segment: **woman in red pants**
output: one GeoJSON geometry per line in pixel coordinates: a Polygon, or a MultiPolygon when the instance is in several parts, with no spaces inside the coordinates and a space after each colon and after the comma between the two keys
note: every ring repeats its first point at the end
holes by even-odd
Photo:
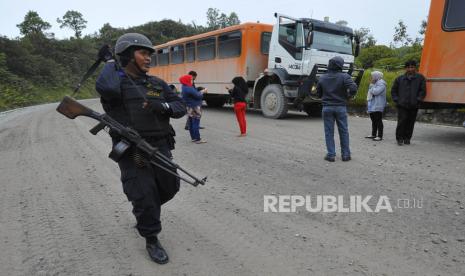
{"type": "Polygon", "coordinates": [[[246,136],[246,120],[245,115],[247,103],[246,105],[246,96],[248,93],[248,87],[246,81],[241,77],[236,77],[231,81],[234,85],[233,89],[226,88],[233,99],[234,105],[234,109],[236,116],[237,120],[239,124],[241,134],[238,137],[242,137],[246,136]]]}

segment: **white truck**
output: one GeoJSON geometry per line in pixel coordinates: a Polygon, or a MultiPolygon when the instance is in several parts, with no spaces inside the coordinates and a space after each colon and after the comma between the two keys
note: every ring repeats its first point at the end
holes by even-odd
{"type": "Polygon", "coordinates": [[[335,56],[340,56],[345,60],[344,71],[353,76],[358,86],[364,71],[354,68],[354,59],[360,51],[359,39],[355,36],[351,28],[319,20],[304,18],[294,18],[280,14],[275,14],[277,21],[273,28],[269,47],[268,66],[264,71],[255,81],[253,88],[253,93],[249,96],[253,97],[254,107],[261,109],[264,116],[271,118],[280,118],[285,117],[289,108],[295,108],[303,110],[311,116],[319,116],[321,112],[321,102],[313,96],[318,77],[327,70],[328,61],[335,56]]]}

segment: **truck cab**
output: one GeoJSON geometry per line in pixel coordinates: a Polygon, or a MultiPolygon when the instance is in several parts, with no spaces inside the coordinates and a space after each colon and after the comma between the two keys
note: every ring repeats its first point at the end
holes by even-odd
{"type": "Polygon", "coordinates": [[[328,22],[313,19],[303,18],[298,19],[279,14],[275,14],[277,21],[273,28],[270,43],[267,69],[259,77],[255,82],[254,91],[254,104],[263,111],[264,116],[272,118],[281,118],[285,116],[289,108],[297,108],[302,109],[310,115],[318,115],[321,110],[321,104],[319,100],[312,97],[312,92],[319,76],[326,71],[328,62],[332,58],[339,55],[345,60],[344,71],[353,74],[356,70],[359,83],[363,72],[354,69],[354,59],[359,51],[359,43],[351,28],[328,22]]]}

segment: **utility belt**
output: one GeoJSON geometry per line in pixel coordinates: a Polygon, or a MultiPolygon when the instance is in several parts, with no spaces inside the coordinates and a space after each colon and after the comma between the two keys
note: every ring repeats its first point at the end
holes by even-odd
{"type": "Polygon", "coordinates": [[[153,146],[162,145],[165,143],[167,144],[170,150],[174,150],[175,139],[176,133],[174,129],[170,123],[168,126],[167,134],[161,135],[147,136],[143,136],[144,139],[153,146]]]}
{"type": "MultiPolygon", "coordinates": [[[[169,151],[170,150],[174,150],[175,140],[173,135],[171,134],[166,134],[168,135],[156,136],[143,136],[142,138],[152,146],[155,147],[159,147],[168,146],[169,151]]],[[[112,138],[113,146],[114,146],[120,142],[119,136],[115,133],[114,132],[112,136],[110,131],[110,135],[112,138]]]]}
{"type": "Polygon", "coordinates": [[[165,136],[158,137],[154,136],[144,137],[145,142],[146,141],[151,145],[155,147],[158,147],[167,145],[170,150],[173,150],[174,148],[174,143],[175,143],[174,139],[171,135],[167,135],[165,136]]]}

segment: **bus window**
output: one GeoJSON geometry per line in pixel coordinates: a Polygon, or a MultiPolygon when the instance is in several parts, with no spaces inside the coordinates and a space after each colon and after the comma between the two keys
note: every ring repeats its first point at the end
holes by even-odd
{"type": "Polygon", "coordinates": [[[171,46],[171,64],[179,64],[184,62],[184,46],[182,45],[171,46]]]}
{"type": "Polygon", "coordinates": [[[169,49],[167,48],[162,48],[164,49],[160,49],[157,51],[158,65],[168,65],[169,63],[169,49]]]}
{"type": "Polygon", "coordinates": [[[156,52],[151,55],[151,60],[150,67],[156,67],[157,65],[157,57],[156,52]]]}
{"type": "Polygon", "coordinates": [[[446,31],[452,31],[465,30],[465,17],[463,13],[465,9],[465,1],[461,0],[448,0],[445,7],[444,11],[443,22],[443,29],[446,31]]]}
{"type": "Polygon", "coordinates": [[[238,31],[218,36],[218,54],[220,58],[236,57],[241,55],[241,32],[239,31],[238,31]]]}
{"type": "Polygon", "coordinates": [[[197,41],[197,59],[201,61],[210,60],[215,58],[216,54],[215,55],[216,45],[216,38],[214,37],[210,37],[212,38],[209,38],[197,41]]]}
{"type": "Polygon", "coordinates": [[[186,61],[189,62],[194,62],[195,58],[195,43],[193,42],[188,42],[190,43],[186,43],[186,61]]]}
{"type": "Polygon", "coordinates": [[[269,54],[269,50],[271,38],[271,32],[262,32],[261,39],[261,53],[266,55],[269,54]]]}

